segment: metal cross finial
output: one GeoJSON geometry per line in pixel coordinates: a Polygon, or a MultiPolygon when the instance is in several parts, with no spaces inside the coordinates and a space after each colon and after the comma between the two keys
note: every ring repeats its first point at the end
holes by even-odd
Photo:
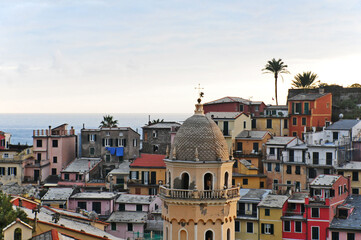
{"type": "Polygon", "coordinates": [[[198,92],[199,98],[197,100],[200,105],[201,99],[202,98],[204,97],[204,92],[200,91],[204,89],[205,88],[201,88],[200,85],[200,84],[197,85],[199,86],[194,88],[198,90],[198,92]]]}

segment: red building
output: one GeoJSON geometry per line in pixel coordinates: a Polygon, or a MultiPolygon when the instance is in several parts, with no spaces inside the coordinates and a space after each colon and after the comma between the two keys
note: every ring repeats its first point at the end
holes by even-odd
{"type": "Polygon", "coordinates": [[[295,192],[288,200],[288,206],[287,210],[283,214],[282,218],[283,224],[283,230],[282,239],[306,239],[307,233],[307,218],[305,210],[305,200],[308,196],[308,193],[300,192],[295,192]]]}
{"type": "Polygon", "coordinates": [[[260,116],[260,113],[263,113],[266,106],[262,101],[252,101],[238,97],[231,97],[227,96],[220,99],[209,102],[204,104],[203,106],[204,112],[205,114],[209,112],[242,112],[247,114],[251,114],[253,116],[260,116]]]}
{"type": "Polygon", "coordinates": [[[10,136],[12,136],[8,133],[6,133],[2,131],[0,131],[0,149],[8,149],[10,144],[10,136]]]}
{"type": "Polygon", "coordinates": [[[311,131],[314,127],[317,130],[322,130],[322,128],[330,123],[332,114],[332,93],[302,93],[288,99],[289,119],[289,136],[297,136],[303,139],[302,133],[305,131],[311,131]]]}
{"type": "MultiPolygon", "coordinates": [[[[310,197],[305,199],[305,211],[307,218],[307,239],[318,240],[327,239],[330,224],[336,214],[337,207],[345,201],[349,194],[350,184],[350,180],[340,175],[320,175],[310,183],[310,197]]],[[[295,238],[288,238],[291,239],[297,239],[295,238]]]]}

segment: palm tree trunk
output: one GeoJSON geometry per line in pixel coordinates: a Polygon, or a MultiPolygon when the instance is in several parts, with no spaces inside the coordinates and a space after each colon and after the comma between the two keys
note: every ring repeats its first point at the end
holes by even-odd
{"type": "Polygon", "coordinates": [[[278,77],[276,73],[275,76],[275,94],[276,104],[278,107],[278,103],[277,88],[277,81],[278,77]]]}

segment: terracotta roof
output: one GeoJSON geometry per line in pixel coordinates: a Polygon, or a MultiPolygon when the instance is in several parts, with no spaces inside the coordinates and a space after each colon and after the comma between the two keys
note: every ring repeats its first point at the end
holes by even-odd
{"type": "Polygon", "coordinates": [[[134,160],[134,161],[131,165],[130,163],[130,167],[156,167],[165,168],[166,166],[164,162],[165,155],[153,154],[146,154],[142,153],[140,157],[134,160]]]}

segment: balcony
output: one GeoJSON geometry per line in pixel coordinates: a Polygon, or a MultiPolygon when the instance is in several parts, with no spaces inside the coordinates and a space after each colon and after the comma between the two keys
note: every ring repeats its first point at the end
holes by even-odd
{"type": "Polygon", "coordinates": [[[237,158],[250,157],[261,157],[263,155],[261,151],[249,150],[245,150],[239,151],[241,150],[237,150],[233,152],[233,156],[237,158]]]}
{"type": "Polygon", "coordinates": [[[282,215],[281,219],[300,220],[304,220],[306,219],[306,215],[305,212],[286,211],[283,211],[283,217],[282,215]]]}
{"type": "Polygon", "coordinates": [[[257,211],[252,211],[251,214],[246,213],[246,211],[244,210],[240,210],[238,211],[237,212],[237,217],[240,218],[257,218],[257,211]]]}
{"type": "Polygon", "coordinates": [[[239,197],[239,188],[233,188],[222,190],[200,190],[202,191],[194,190],[174,189],[170,189],[163,186],[161,186],[160,189],[160,195],[165,198],[185,199],[194,200],[217,200],[233,198],[239,197]]]}

